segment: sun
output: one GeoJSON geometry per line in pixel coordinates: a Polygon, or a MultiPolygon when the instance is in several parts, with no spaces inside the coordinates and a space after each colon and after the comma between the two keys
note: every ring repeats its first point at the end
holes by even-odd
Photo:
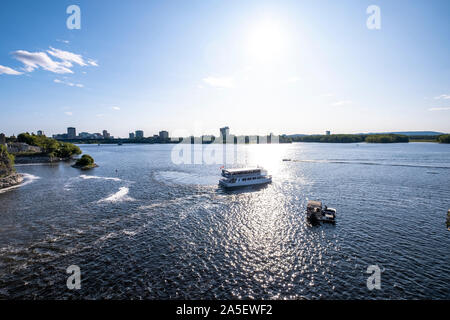
{"type": "Polygon", "coordinates": [[[250,59],[260,62],[268,62],[281,59],[287,50],[287,34],[282,25],[278,21],[272,20],[266,20],[255,24],[249,30],[246,41],[247,53],[250,59]]]}

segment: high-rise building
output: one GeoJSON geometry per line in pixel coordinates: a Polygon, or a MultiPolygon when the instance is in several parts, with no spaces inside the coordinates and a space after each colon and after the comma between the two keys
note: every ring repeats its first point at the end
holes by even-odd
{"type": "Polygon", "coordinates": [[[68,127],[67,129],[67,133],[68,139],[72,139],[76,138],[76,128],[72,127],[68,127]]]}
{"type": "Polygon", "coordinates": [[[129,133],[129,139],[135,139],[135,133],[129,133]]]}
{"type": "Polygon", "coordinates": [[[110,132],[109,134],[107,130],[103,130],[102,135],[103,133],[103,138],[105,139],[109,139],[110,137],[110,132]]]}
{"type": "Polygon", "coordinates": [[[225,137],[229,136],[229,128],[227,125],[226,127],[220,128],[220,136],[225,137]]]}
{"type": "Polygon", "coordinates": [[[326,131],[326,135],[330,135],[332,133],[330,131],[326,131]]]}
{"type": "Polygon", "coordinates": [[[144,132],[141,130],[137,130],[136,132],[135,130],[135,135],[136,139],[139,139],[144,138],[144,132]]]}
{"type": "Polygon", "coordinates": [[[159,137],[161,140],[165,140],[169,139],[169,133],[166,131],[160,131],[159,133],[159,137]]]}

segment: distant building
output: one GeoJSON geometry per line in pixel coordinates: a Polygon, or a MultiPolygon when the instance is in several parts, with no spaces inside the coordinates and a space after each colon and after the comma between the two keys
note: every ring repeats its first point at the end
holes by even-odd
{"type": "Polygon", "coordinates": [[[220,136],[225,137],[229,136],[229,128],[227,125],[226,127],[220,128],[220,136]]]}
{"type": "Polygon", "coordinates": [[[210,142],[214,141],[214,136],[210,135],[203,135],[201,136],[202,142],[210,142]]]}
{"type": "Polygon", "coordinates": [[[68,127],[67,130],[67,135],[68,139],[75,139],[76,137],[76,128],[72,127],[68,127]]]}
{"type": "Polygon", "coordinates": [[[6,139],[5,134],[1,133],[0,136],[0,145],[2,145],[6,144],[6,139]]]}
{"type": "Polygon", "coordinates": [[[37,133],[38,136],[43,136],[44,134],[45,133],[41,130],[38,130],[37,133]]]}
{"type": "Polygon", "coordinates": [[[166,131],[160,131],[159,133],[159,137],[161,140],[165,140],[169,139],[169,133],[166,131]]]}
{"type": "Polygon", "coordinates": [[[326,131],[326,135],[330,135],[332,133],[330,131],[326,131]]]}
{"type": "Polygon", "coordinates": [[[129,133],[129,139],[135,139],[135,134],[133,133],[129,133]]]}
{"type": "Polygon", "coordinates": [[[81,132],[79,135],[80,138],[83,139],[90,139],[92,136],[93,135],[87,132],[81,132]]]}
{"type": "Polygon", "coordinates": [[[138,130],[136,131],[135,132],[135,138],[138,139],[144,138],[144,132],[142,130],[138,130]]]}
{"type": "Polygon", "coordinates": [[[109,134],[107,130],[103,130],[103,137],[104,139],[108,139],[111,138],[110,133],[109,134]]]}
{"type": "Polygon", "coordinates": [[[63,140],[68,139],[68,134],[55,134],[54,136],[53,134],[53,139],[59,140],[63,140]]]}

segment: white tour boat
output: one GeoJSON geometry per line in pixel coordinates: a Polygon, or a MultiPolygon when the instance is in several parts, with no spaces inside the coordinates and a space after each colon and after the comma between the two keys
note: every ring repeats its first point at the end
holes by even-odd
{"type": "Polygon", "coordinates": [[[219,180],[220,185],[226,188],[230,188],[250,186],[267,184],[272,182],[272,176],[267,174],[267,171],[262,168],[256,167],[258,168],[244,168],[226,169],[222,169],[222,176],[224,177],[219,180]]]}

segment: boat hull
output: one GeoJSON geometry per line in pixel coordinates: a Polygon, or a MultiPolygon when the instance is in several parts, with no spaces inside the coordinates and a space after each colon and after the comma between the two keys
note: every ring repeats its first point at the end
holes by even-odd
{"type": "Polygon", "coordinates": [[[272,178],[270,177],[271,178],[257,179],[258,180],[243,181],[232,183],[222,180],[219,181],[219,185],[227,189],[242,188],[242,187],[253,186],[259,186],[268,184],[272,182],[272,178]]]}

